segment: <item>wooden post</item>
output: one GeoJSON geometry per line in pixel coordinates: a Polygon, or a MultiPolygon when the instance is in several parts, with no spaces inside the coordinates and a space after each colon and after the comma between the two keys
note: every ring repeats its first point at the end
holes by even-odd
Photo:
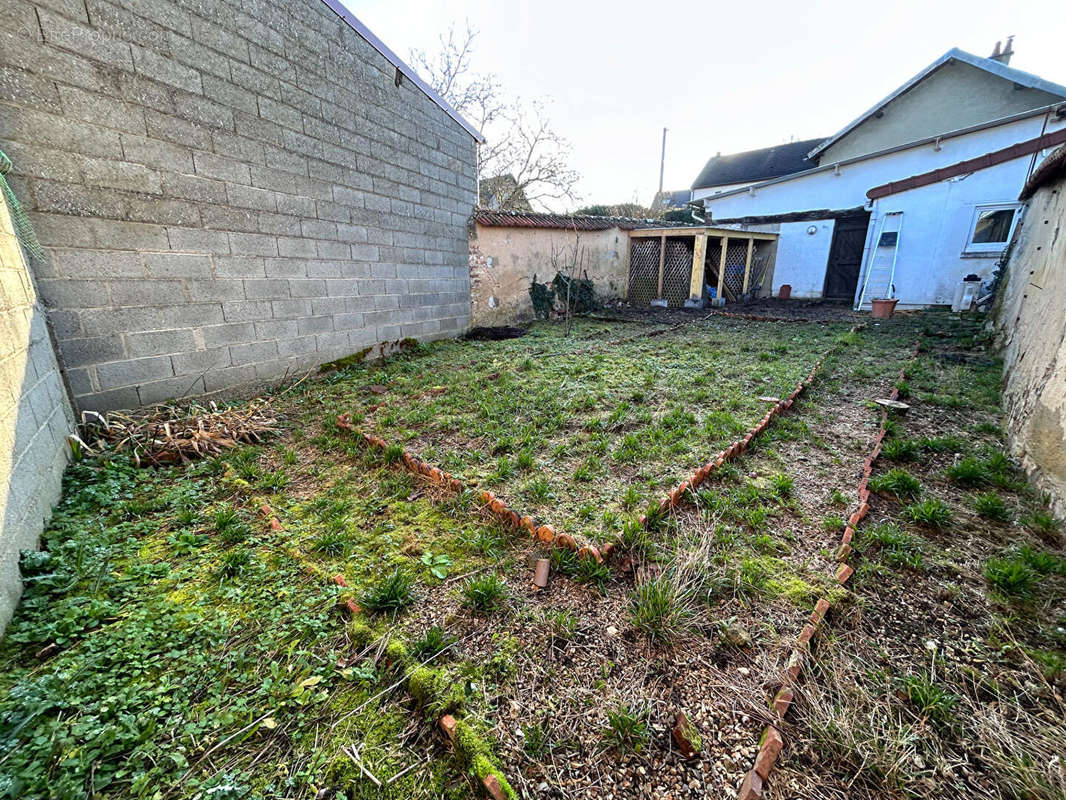
{"type": "Polygon", "coordinates": [[[704,295],[704,268],[706,253],[707,233],[694,236],[693,258],[690,285],[690,300],[700,300],[704,295]]]}
{"type": "Polygon", "coordinates": [[[719,263],[717,293],[716,297],[724,299],[724,277],[729,238],[727,235],[722,237],[721,244],[721,251],[719,263]]]}
{"type": "Polygon", "coordinates": [[[745,266],[742,294],[747,294],[749,285],[750,270],[752,258],[754,241],[753,237],[748,239],[745,266]]]}
{"type": "Polygon", "coordinates": [[[663,294],[663,279],[664,265],[665,249],[666,235],[662,234],[660,238],[660,251],[658,273],[658,291],[657,298],[662,300],[663,294]]]}

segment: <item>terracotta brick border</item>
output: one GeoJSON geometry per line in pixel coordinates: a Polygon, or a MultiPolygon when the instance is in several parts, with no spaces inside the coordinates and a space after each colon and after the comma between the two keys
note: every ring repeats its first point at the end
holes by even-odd
{"type": "MultiPolygon", "coordinates": [[[[522,515],[508,506],[491,491],[478,489],[475,485],[467,486],[453,475],[427,463],[411,452],[403,450],[401,458],[402,464],[413,473],[419,475],[457,494],[467,488],[477,492],[482,502],[481,510],[486,510],[501,523],[515,530],[524,530],[544,544],[574,551],[582,558],[593,558],[599,563],[610,556],[615,547],[613,542],[600,547],[587,543],[580,543],[571,535],[557,531],[553,525],[538,524],[531,515],[522,515]]],[[[380,437],[360,432],[351,422],[350,412],[336,416],[336,426],[362,437],[367,446],[385,450],[389,445],[380,437]]]]}
{"type": "MultiPolygon", "coordinates": [[[[781,687],[770,704],[775,720],[765,727],[752,769],[746,774],[739,788],[738,800],[756,800],[762,797],[763,787],[780,753],[784,743],[781,724],[795,696],[795,688],[809,654],[811,641],[821,627],[831,606],[825,597],[818,600],[809,620],[798,635],[785,668],[780,677],[781,687]]],[[[881,453],[887,430],[888,410],[882,407],[880,427],[873,441],[873,447],[863,464],[862,476],[858,484],[856,509],[849,517],[843,532],[837,558],[839,564],[835,573],[836,582],[843,587],[855,571],[846,561],[852,549],[851,543],[857,527],[870,511],[868,485],[874,463],[881,453]]],[[[908,366],[918,357],[922,342],[919,334],[910,361],[900,371],[897,384],[905,379],[908,366]]],[[[889,399],[896,400],[899,395],[898,386],[894,386],[889,399]]]]}

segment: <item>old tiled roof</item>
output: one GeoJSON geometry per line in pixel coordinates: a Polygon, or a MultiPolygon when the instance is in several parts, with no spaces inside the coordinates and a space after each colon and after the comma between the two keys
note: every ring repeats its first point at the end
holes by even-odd
{"type": "Polygon", "coordinates": [[[1066,145],[1063,145],[1049,155],[1037,168],[1028,180],[1019,197],[1019,201],[1026,201],[1039,189],[1044,186],[1066,177],[1066,145]]]}
{"type": "Polygon", "coordinates": [[[664,223],[659,221],[619,217],[576,215],[482,209],[476,209],[473,216],[475,223],[490,227],[523,227],[593,231],[614,228],[629,230],[646,227],[663,227],[664,223]]]}
{"type": "Polygon", "coordinates": [[[706,164],[692,185],[695,189],[759,181],[791,174],[815,167],[817,163],[806,160],[807,153],[824,139],[810,139],[739,153],[713,156],[706,164]]]}

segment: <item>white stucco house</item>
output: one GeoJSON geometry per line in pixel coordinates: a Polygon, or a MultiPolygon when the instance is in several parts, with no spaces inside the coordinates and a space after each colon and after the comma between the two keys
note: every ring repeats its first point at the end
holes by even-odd
{"type": "Polygon", "coordinates": [[[1010,41],[1006,50],[986,59],[955,49],[949,51],[839,131],[800,154],[794,143],[772,157],[761,157],[774,148],[710,160],[693,187],[693,200],[702,201],[708,223],[779,234],[772,291],[788,283],[793,297],[850,299],[857,307],[868,307],[870,298],[895,297],[903,307],[951,304],[962,279],[972,274],[989,280],[1019,221],[1022,205],[1016,201],[1031,172],[1049,152],[1066,141],[1066,87],[1010,67],[1010,41]],[[748,169],[735,169],[739,159],[748,169]]]}

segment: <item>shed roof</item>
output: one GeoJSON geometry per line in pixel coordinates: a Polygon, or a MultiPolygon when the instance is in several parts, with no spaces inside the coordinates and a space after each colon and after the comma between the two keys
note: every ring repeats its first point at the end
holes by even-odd
{"type": "Polygon", "coordinates": [[[337,16],[371,45],[406,77],[473,137],[478,143],[484,143],[484,136],[430,86],[408,65],[401,59],[356,17],[348,9],[341,0],[322,0],[337,16]]]}
{"type": "Polygon", "coordinates": [[[793,142],[760,149],[725,155],[716,155],[710,159],[694,182],[692,188],[696,189],[764,180],[799,172],[816,166],[816,162],[807,160],[807,153],[825,139],[818,138],[793,142]]]}
{"type": "Polygon", "coordinates": [[[620,217],[577,215],[483,209],[476,209],[473,215],[474,221],[478,224],[489,227],[513,227],[559,229],[586,231],[595,231],[616,228],[627,230],[648,227],[661,227],[664,223],[660,221],[620,217]]]}
{"type": "Polygon", "coordinates": [[[1021,87],[1039,90],[1066,99],[1066,86],[1054,83],[1027,72],[1013,68],[992,59],[980,57],[957,48],[952,48],[932,63],[829,138],[817,143],[809,153],[810,159],[816,159],[823,152],[894,100],[912,89],[950,61],[958,61],[983,70],[998,77],[1008,80],[1021,87]]]}

